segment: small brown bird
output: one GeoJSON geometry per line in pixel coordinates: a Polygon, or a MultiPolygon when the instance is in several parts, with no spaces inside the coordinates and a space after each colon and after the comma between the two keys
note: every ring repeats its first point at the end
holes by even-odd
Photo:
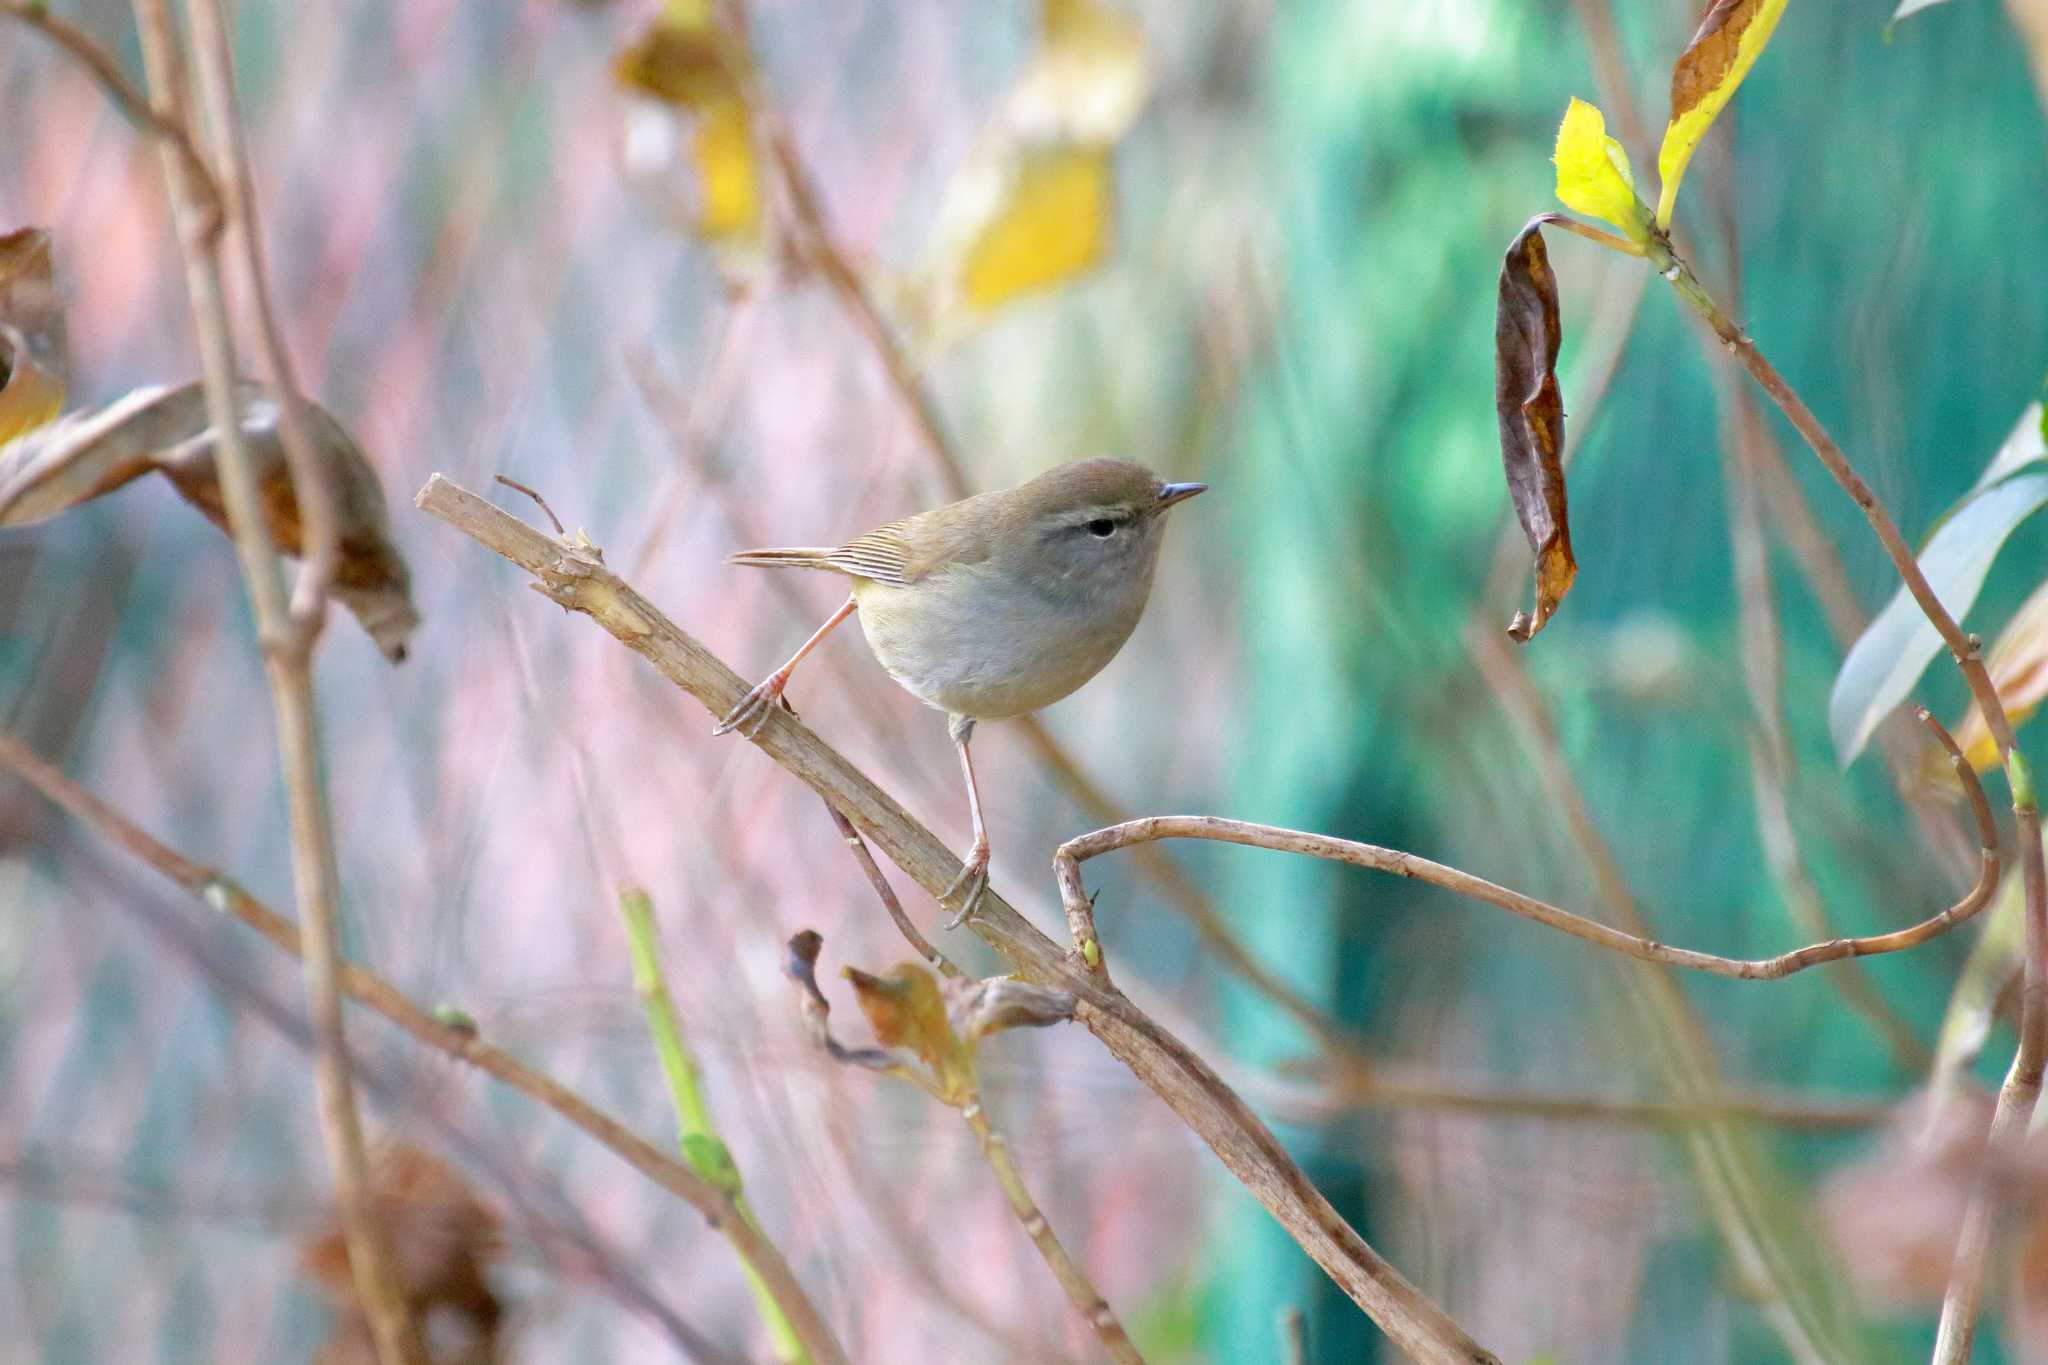
{"type": "Polygon", "coordinates": [[[872,652],[896,682],[928,705],[946,712],[965,777],[974,839],[960,875],[940,899],[962,898],[953,926],[970,914],[986,887],[990,852],[968,744],[976,722],[1032,713],[1073,693],[1110,662],[1133,631],[1149,597],[1168,508],[1205,490],[1202,483],[1168,483],[1141,465],[1107,458],[1066,463],[1012,489],[981,494],[882,526],[837,547],[770,548],[737,553],[728,562],[753,566],[810,568],[851,577],[851,596],[784,664],[746,694],[713,731],[753,734],[785,688],[796,665],[833,629],[857,611],[872,652]]]}

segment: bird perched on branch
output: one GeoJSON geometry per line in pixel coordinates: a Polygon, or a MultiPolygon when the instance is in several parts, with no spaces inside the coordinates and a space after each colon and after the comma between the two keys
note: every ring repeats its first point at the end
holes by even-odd
{"type": "Polygon", "coordinates": [[[952,926],[969,916],[986,888],[990,853],[969,747],[975,723],[1028,714],[1070,695],[1106,666],[1132,634],[1149,597],[1168,509],[1206,489],[1203,483],[1169,483],[1141,465],[1112,459],[1090,459],[1061,465],[1015,488],[982,494],[880,526],[837,547],[758,548],[729,557],[737,565],[819,569],[852,579],[849,598],[785,663],[747,693],[713,731],[753,735],[782,694],[796,665],[834,628],[857,613],[873,654],[895,681],[926,704],[946,712],[966,782],[974,838],[961,872],[940,900],[961,899],[952,926]]]}

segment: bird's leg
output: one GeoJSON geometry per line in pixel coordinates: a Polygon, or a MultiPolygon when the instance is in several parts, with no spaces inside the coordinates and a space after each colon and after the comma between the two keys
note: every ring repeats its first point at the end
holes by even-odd
{"type": "Polygon", "coordinates": [[[714,737],[737,730],[749,739],[756,734],[770,707],[779,701],[796,665],[837,626],[856,611],[856,599],[851,597],[803,644],[787,662],[746,693],[713,730],[714,737]]]}
{"type": "Polygon", "coordinates": [[[953,716],[949,727],[964,773],[972,825],[973,843],[959,875],[940,897],[942,903],[957,894],[961,896],[960,908],[946,925],[947,929],[957,928],[971,916],[987,887],[990,850],[968,743],[975,723],[972,718],[953,716]]]}

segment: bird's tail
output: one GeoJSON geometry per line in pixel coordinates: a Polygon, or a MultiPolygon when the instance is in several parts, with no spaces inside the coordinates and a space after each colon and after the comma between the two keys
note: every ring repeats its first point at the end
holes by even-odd
{"type": "Polygon", "coordinates": [[[847,572],[837,560],[838,551],[832,547],[778,547],[742,551],[730,555],[727,562],[738,565],[763,567],[815,569],[842,573],[847,572]]]}

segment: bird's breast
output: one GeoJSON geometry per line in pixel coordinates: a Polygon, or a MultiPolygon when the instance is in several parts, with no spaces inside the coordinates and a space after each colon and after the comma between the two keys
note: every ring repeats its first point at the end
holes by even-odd
{"type": "Polygon", "coordinates": [[[1062,596],[1013,586],[993,567],[976,565],[948,568],[901,587],[859,579],[854,590],[861,626],[877,659],[899,684],[928,704],[953,714],[997,720],[1034,711],[1070,695],[1108,664],[1129,637],[1142,613],[1146,594],[1141,590],[1102,597],[1062,596]]]}

